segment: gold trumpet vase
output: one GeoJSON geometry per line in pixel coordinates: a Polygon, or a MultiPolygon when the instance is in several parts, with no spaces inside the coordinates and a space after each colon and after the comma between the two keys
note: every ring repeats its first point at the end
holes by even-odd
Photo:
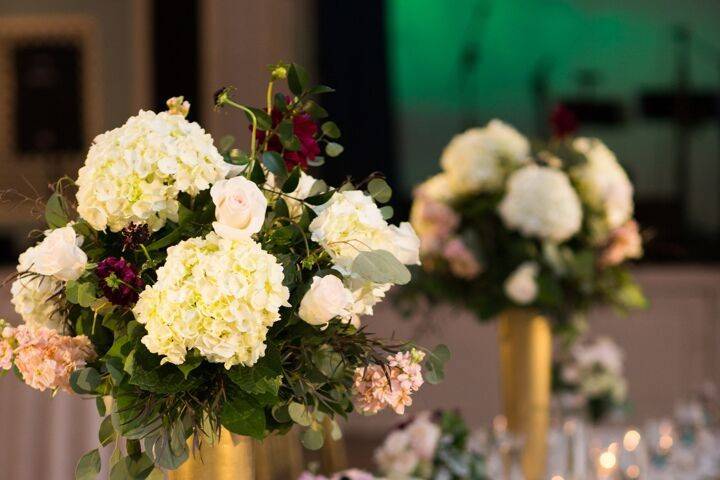
{"type": "Polygon", "coordinates": [[[254,463],[253,440],[248,437],[233,436],[229,431],[223,429],[219,439],[213,443],[206,439],[202,444],[200,450],[190,454],[189,459],[176,470],[168,472],[168,480],[256,480],[254,463]]]}
{"type": "Polygon", "coordinates": [[[502,393],[503,405],[509,432],[517,436],[523,442],[522,455],[522,469],[527,480],[541,480],[545,478],[550,401],[552,341],[550,321],[533,309],[511,309],[501,314],[499,324],[499,337],[502,393]]]}

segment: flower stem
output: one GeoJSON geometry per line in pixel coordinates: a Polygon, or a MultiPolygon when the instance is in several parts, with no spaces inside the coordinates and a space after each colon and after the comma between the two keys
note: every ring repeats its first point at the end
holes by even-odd
{"type": "Polygon", "coordinates": [[[251,159],[255,162],[256,148],[256,141],[257,123],[257,119],[255,114],[248,108],[229,99],[226,99],[225,103],[241,110],[248,114],[251,118],[252,122],[251,145],[251,159]]]}

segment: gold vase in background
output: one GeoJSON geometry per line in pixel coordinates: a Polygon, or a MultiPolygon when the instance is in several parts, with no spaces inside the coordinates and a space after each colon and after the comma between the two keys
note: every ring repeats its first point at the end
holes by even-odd
{"type": "Polygon", "coordinates": [[[550,401],[552,340],[550,323],[547,318],[530,309],[513,309],[505,312],[500,316],[499,331],[502,395],[508,430],[523,441],[522,467],[526,480],[543,480],[545,474],[550,401]]]}
{"type": "Polygon", "coordinates": [[[168,472],[168,480],[255,480],[253,441],[248,437],[232,436],[230,432],[223,429],[221,436],[216,442],[211,444],[209,440],[204,441],[200,450],[190,454],[188,460],[177,470],[168,472]]]}

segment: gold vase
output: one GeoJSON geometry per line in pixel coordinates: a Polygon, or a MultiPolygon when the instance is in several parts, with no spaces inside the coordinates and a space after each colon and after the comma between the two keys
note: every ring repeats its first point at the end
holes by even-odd
{"type": "Polygon", "coordinates": [[[499,334],[502,392],[504,411],[509,432],[520,438],[523,443],[522,458],[522,467],[526,480],[541,480],[545,478],[550,400],[551,376],[552,339],[550,323],[547,318],[530,309],[511,309],[500,315],[499,334]]]}
{"type": "Polygon", "coordinates": [[[190,454],[188,459],[179,469],[168,472],[168,480],[255,480],[254,456],[253,451],[253,441],[248,437],[233,436],[229,431],[223,429],[222,433],[217,441],[212,443],[207,439],[203,442],[200,450],[190,454]]]}

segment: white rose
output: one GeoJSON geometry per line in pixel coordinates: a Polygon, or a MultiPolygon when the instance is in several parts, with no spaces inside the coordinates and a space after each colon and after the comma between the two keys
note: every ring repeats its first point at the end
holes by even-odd
{"type": "Polygon", "coordinates": [[[391,247],[389,251],[402,263],[406,265],[421,265],[419,254],[420,248],[420,240],[410,223],[404,222],[398,226],[390,225],[389,228],[392,238],[389,244],[391,247]]]}
{"type": "Polygon", "coordinates": [[[352,305],[354,300],[353,294],[343,284],[342,280],[333,275],[327,275],[323,277],[315,276],[308,292],[304,295],[299,308],[299,316],[306,322],[312,325],[324,325],[334,318],[339,317],[345,319],[350,318],[352,305]]]}
{"type": "Polygon", "coordinates": [[[526,236],[549,240],[560,243],[570,238],[580,230],[582,223],[582,211],[580,201],[567,176],[561,171],[548,167],[529,165],[514,172],[509,178],[505,195],[498,207],[499,213],[506,227],[517,230],[526,236]]]}
{"type": "Polygon", "coordinates": [[[47,235],[38,245],[30,248],[20,256],[18,270],[22,272],[31,272],[43,275],[52,276],[60,280],[68,281],[78,279],[84,271],[87,263],[87,256],[80,247],[84,238],[77,235],[71,225],[52,230],[47,235]]]}
{"type": "Polygon", "coordinates": [[[239,239],[246,238],[260,231],[264,221],[267,207],[267,200],[255,183],[243,177],[235,177],[228,180],[222,180],[214,184],[210,191],[212,199],[216,207],[215,213],[217,221],[212,223],[216,233],[226,239],[239,239]]]}
{"type": "Polygon", "coordinates": [[[532,303],[536,298],[538,291],[538,287],[536,279],[539,271],[539,267],[537,263],[529,261],[522,264],[509,276],[504,285],[505,294],[516,303],[522,305],[526,305],[532,303]]]}

